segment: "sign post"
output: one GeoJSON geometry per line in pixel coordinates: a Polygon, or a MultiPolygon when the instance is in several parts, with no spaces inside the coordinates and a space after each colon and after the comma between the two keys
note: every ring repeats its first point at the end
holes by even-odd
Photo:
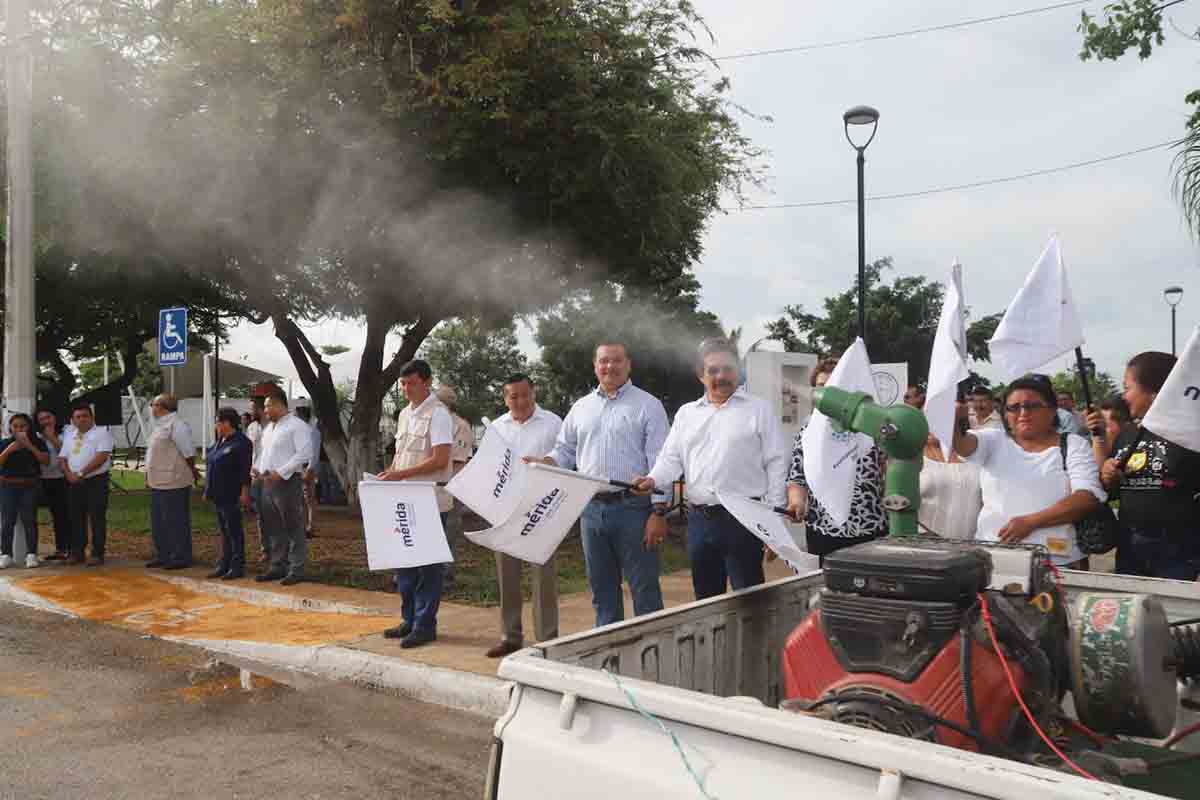
{"type": "Polygon", "coordinates": [[[187,323],[188,309],[181,307],[160,310],[158,332],[158,366],[163,367],[171,367],[170,380],[170,392],[174,394],[174,368],[186,365],[188,357],[188,327],[187,323]]]}

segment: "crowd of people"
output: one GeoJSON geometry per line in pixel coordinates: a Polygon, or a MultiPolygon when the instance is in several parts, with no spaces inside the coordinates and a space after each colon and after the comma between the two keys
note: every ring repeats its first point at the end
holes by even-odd
{"type": "MultiPolygon", "coordinates": [[[[761,584],[771,552],[720,503],[721,491],[776,505],[805,527],[807,551],[819,556],[888,534],[884,497],[885,455],[874,445],[858,454],[850,516],[841,525],[831,517],[806,481],[802,430],[788,449],[777,414],[743,384],[736,348],[723,338],[702,341],[696,360],[702,396],[681,406],[671,422],[660,400],[633,383],[634,361],[620,338],[599,341],[594,350],[595,388],[576,400],[564,419],[538,405],[535,381],[527,374],[510,375],[501,389],[507,412],[492,424],[524,460],[544,462],[630,487],[598,492],[580,518],[584,559],[597,627],[625,619],[623,584],[629,585],[634,616],[662,610],[660,546],[668,534],[675,482],[686,475],[687,552],[696,599],[761,584]]],[[[1042,545],[1060,567],[1089,568],[1075,528],[1107,504],[1120,504],[1115,569],[1126,574],[1189,580],[1200,578],[1200,456],[1139,426],[1176,360],[1166,353],[1146,352],[1128,361],[1123,392],[1081,415],[1045,375],[1026,375],[995,394],[980,384],[962,391],[951,448],[929,436],[921,476],[920,526],[929,534],[958,540],[1042,545]]],[[[215,417],[215,441],[205,454],[204,496],[214,504],[221,535],[221,557],[209,578],[231,580],[247,575],[244,512],[254,509],[262,555],[256,581],[303,582],[308,538],[313,532],[313,480],[321,443],[318,428],[275,387],[246,415],[225,407],[215,417]]],[[[11,417],[8,437],[0,442],[0,567],[11,567],[16,522],[25,529],[28,567],[38,565],[35,506],[47,505],[54,520],[56,559],[85,564],[98,565],[104,561],[112,438],[81,403],[64,429],[51,411],[11,417]]],[[[469,460],[475,440],[469,424],[454,412],[455,392],[445,385],[435,392],[431,366],[418,358],[400,369],[400,387],[408,402],[397,418],[394,455],[377,479],[446,482],[469,460]]],[[[147,443],[146,473],[155,556],[147,568],[181,569],[193,564],[189,493],[199,478],[192,435],[172,395],[160,395],[151,403],[154,425],[147,443]]],[[[401,601],[401,623],[384,633],[406,649],[435,642],[447,564],[400,569],[394,579],[401,601]]],[[[486,654],[498,658],[523,647],[521,561],[499,552],[495,555],[500,604],[500,639],[486,654]]],[[[553,558],[544,565],[531,565],[534,635],[540,641],[559,635],[557,576],[553,558]]],[[[440,487],[437,504],[452,545],[461,537],[461,505],[440,487]]],[[[811,370],[812,387],[825,386],[837,364],[827,359],[811,370]]],[[[925,392],[910,386],[904,402],[921,408],[925,392]]]]}

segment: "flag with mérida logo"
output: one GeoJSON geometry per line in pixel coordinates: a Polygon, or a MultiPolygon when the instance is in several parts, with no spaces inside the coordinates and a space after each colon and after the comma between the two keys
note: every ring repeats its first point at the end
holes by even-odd
{"type": "Polygon", "coordinates": [[[435,483],[411,481],[364,481],[359,482],[359,496],[366,541],[369,570],[408,568],[453,561],[438,508],[435,483]]]}

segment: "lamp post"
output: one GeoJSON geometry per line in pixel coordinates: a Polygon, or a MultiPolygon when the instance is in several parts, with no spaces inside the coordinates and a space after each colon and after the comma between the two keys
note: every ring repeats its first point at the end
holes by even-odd
{"type": "Polygon", "coordinates": [[[1183,293],[1182,287],[1176,286],[1170,286],[1163,291],[1164,299],[1171,309],[1171,352],[1173,356],[1176,355],[1176,308],[1181,300],[1183,293]]]}
{"type": "Polygon", "coordinates": [[[860,105],[847,110],[843,116],[846,139],[857,152],[857,199],[858,221],[858,321],[859,336],[866,342],[866,313],[865,308],[866,292],[865,256],[864,171],[865,161],[864,152],[875,136],[880,112],[870,106],[860,105]],[[866,141],[859,146],[850,133],[851,126],[870,126],[866,141]]]}

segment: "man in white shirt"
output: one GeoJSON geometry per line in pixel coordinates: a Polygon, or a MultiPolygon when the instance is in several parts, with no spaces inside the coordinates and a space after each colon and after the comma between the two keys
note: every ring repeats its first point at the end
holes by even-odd
{"type": "Polygon", "coordinates": [[[151,492],[151,531],[156,557],[147,564],[148,568],[160,567],[172,570],[190,567],[193,559],[190,498],[191,486],[200,477],[195,464],[195,448],[190,426],[177,415],[178,401],[173,394],[160,394],[150,404],[154,426],[147,443],[146,482],[151,492]]]}
{"type": "Polygon", "coordinates": [[[68,563],[76,564],[83,563],[88,543],[89,521],[91,529],[91,559],[87,562],[87,566],[99,566],[105,562],[106,520],[109,492],[109,473],[114,440],[106,427],[96,426],[91,406],[79,402],[72,411],[73,426],[65,431],[59,456],[68,485],[68,511],[72,533],[72,548],[68,563]]]}
{"type": "MultiPolygon", "coordinates": [[[[563,421],[557,415],[537,406],[535,386],[529,376],[518,373],[508,378],[503,386],[503,398],[508,412],[493,422],[492,427],[511,444],[517,457],[540,460],[553,449],[563,421]]],[[[489,658],[499,658],[521,649],[523,645],[521,569],[521,560],[497,551],[495,555],[499,588],[502,638],[500,642],[486,652],[489,658]]],[[[538,642],[558,637],[558,602],[556,569],[553,556],[543,565],[529,564],[531,570],[534,632],[538,642]]]]}
{"type": "MultiPolygon", "coordinates": [[[[259,451],[265,417],[264,406],[264,397],[256,396],[251,399],[251,411],[252,421],[246,426],[245,435],[250,439],[253,449],[252,458],[256,459],[259,451]]],[[[252,516],[255,520],[261,549],[260,564],[270,564],[270,544],[264,535],[260,519],[261,499],[261,483],[254,481],[251,486],[252,516]]]]}
{"type": "Polygon", "coordinates": [[[1004,426],[1002,418],[996,407],[995,400],[990,391],[985,387],[977,384],[968,394],[970,422],[970,429],[975,430],[992,429],[1003,430],[1004,426]]]}
{"type": "MultiPolygon", "coordinates": [[[[741,388],[737,351],[723,338],[702,342],[700,379],[706,389],[704,397],[680,407],[659,457],[648,476],[637,481],[639,492],[669,485],[682,474],[687,474],[687,495],[691,511],[688,515],[688,552],[697,600],[725,593],[727,578],[734,591],[763,583],[763,544],[719,504],[718,490],[755,498],[776,506],[784,506],[789,454],[779,421],[766,402],[741,388]]],[[[647,539],[659,543],[668,532],[665,518],[654,514],[647,523],[647,539]]]]}
{"type": "MultiPolygon", "coordinates": [[[[400,386],[408,403],[398,416],[395,453],[391,466],[378,475],[378,479],[399,481],[408,480],[444,482],[450,478],[450,455],[453,443],[451,418],[448,410],[432,393],[432,370],[427,362],[415,358],[400,369],[400,386]]],[[[383,632],[386,638],[401,639],[401,648],[414,648],[437,640],[437,614],[442,593],[445,571],[444,563],[397,570],[396,586],[401,598],[402,623],[383,632]]],[[[437,489],[437,501],[444,528],[453,499],[446,491],[437,489]]]]}
{"type": "Polygon", "coordinates": [[[311,429],[300,418],[290,413],[285,393],[276,386],[266,397],[265,411],[268,422],[264,429],[251,474],[253,481],[261,485],[260,523],[264,536],[271,544],[271,563],[269,571],[254,578],[259,582],[281,580],[281,585],[292,585],[303,581],[307,552],[303,515],[303,471],[311,456],[311,429]]]}

